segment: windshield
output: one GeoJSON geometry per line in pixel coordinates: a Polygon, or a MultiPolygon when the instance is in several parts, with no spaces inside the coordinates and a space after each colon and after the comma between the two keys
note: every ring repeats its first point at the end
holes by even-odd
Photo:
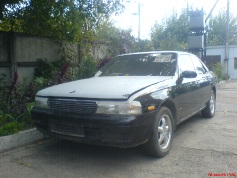
{"type": "Polygon", "coordinates": [[[129,55],[119,56],[111,60],[105,67],[100,70],[101,72],[100,76],[153,76],[171,76],[175,75],[177,60],[177,54],[175,53],[153,53],[151,54],[135,54],[129,55]]]}

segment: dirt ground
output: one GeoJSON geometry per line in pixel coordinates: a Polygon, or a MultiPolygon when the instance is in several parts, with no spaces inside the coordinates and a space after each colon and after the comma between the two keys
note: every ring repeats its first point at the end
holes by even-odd
{"type": "Polygon", "coordinates": [[[178,178],[215,177],[237,177],[237,81],[229,81],[218,86],[217,99],[217,109],[215,117],[211,119],[205,119],[198,115],[181,124],[177,129],[175,133],[172,149],[168,155],[161,159],[157,159],[145,156],[139,147],[131,149],[122,149],[107,147],[84,145],[77,143],[57,140],[53,139],[22,147],[6,152],[0,154],[0,178],[69,178],[73,177],[78,178],[158,178],[171,177],[178,178]]]}

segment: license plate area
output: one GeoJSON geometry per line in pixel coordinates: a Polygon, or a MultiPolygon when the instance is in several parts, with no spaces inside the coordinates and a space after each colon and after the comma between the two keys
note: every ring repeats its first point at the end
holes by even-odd
{"type": "Polygon", "coordinates": [[[60,123],[51,122],[50,124],[50,128],[51,132],[66,135],[78,137],[85,137],[85,135],[84,128],[82,126],[70,124],[60,123]]]}

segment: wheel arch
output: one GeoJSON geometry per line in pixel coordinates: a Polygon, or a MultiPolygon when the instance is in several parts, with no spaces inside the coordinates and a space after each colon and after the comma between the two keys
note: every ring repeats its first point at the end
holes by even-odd
{"type": "Polygon", "coordinates": [[[174,131],[176,129],[177,121],[177,116],[176,107],[174,103],[175,102],[173,102],[170,100],[166,100],[162,103],[161,103],[160,107],[162,107],[163,106],[168,108],[171,112],[173,116],[174,127],[174,131]]]}
{"type": "Polygon", "coordinates": [[[214,91],[215,97],[216,99],[216,86],[213,86],[212,89],[214,91]]]}

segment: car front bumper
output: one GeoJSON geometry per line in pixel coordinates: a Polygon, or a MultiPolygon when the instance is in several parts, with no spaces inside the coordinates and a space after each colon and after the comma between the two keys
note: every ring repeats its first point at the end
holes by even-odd
{"type": "Polygon", "coordinates": [[[155,117],[156,112],[151,112],[136,116],[132,115],[104,115],[100,114],[86,115],[81,115],[69,113],[61,112],[56,112],[51,110],[39,108],[33,108],[32,113],[32,117],[35,123],[38,130],[46,135],[57,137],[69,140],[79,141],[79,142],[98,145],[102,145],[126,148],[137,146],[144,143],[148,140],[153,121],[155,117]]]}

